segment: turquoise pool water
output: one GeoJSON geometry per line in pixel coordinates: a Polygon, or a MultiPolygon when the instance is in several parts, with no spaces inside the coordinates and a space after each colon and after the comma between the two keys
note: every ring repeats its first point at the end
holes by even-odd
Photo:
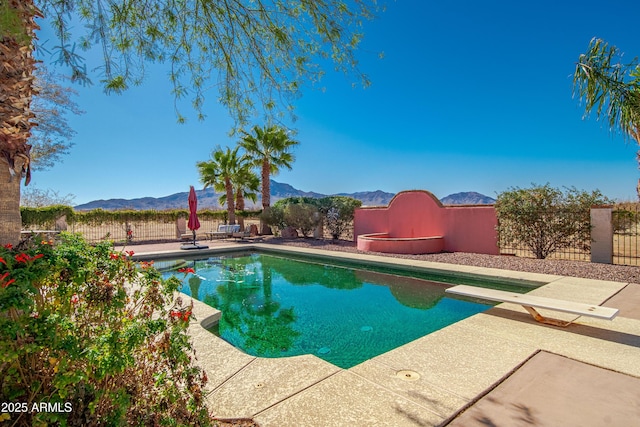
{"type": "Polygon", "coordinates": [[[278,357],[313,354],[342,368],[350,367],[484,310],[491,306],[457,299],[445,295],[445,284],[427,280],[285,258],[259,253],[212,257],[202,260],[186,261],[186,265],[195,268],[196,274],[187,274],[182,291],[222,311],[221,320],[211,331],[249,354],[264,357],[278,357]]]}

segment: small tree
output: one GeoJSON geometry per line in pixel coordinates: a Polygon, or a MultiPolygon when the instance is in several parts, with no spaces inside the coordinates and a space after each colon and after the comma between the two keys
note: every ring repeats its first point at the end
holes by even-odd
{"type": "Polygon", "coordinates": [[[276,204],[260,214],[260,220],[265,224],[271,227],[275,227],[278,232],[283,229],[287,226],[285,221],[284,208],[283,206],[279,206],[276,204]]]}
{"type": "Polygon", "coordinates": [[[49,188],[45,190],[31,187],[23,191],[21,201],[21,206],[30,207],[41,207],[57,205],[64,205],[71,206],[75,197],[73,194],[62,195],[57,191],[49,188]]]}
{"type": "Polygon", "coordinates": [[[74,145],[72,141],[77,132],[72,129],[68,122],[68,114],[80,115],[84,113],[73,99],[78,95],[74,89],[63,86],[63,77],[52,72],[41,66],[35,71],[37,95],[33,99],[31,107],[38,125],[33,128],[29,142],[32,146],[31,151],[32,170],[43,170],[51,168],[56,164],[62,161],[62,156],[69,153],[70,148],[74,145]]]}
{"type": "Polygon", "coordinates": [[[295,203],[293,204],[289,204],[285,209],[285,214],[284,219],[288,226],[296,228],[306,237],[310,237],[316,227],[320,224],[321,220],[318,210],[314,205],[306,203],[295,203]]]}
{"type": "Polygon", "coordinates": [[[577,245],[582,245],[582,249],[589,250],[591,240],[590,209],[593,205],[603,205],[611,202],[597,190],[590,193],[573,188],[567,188],[565,192],[551,187],[548,183],[543,186],[533,184],[532,188],[526,189],[514,188],[499,194],[495,205],[498,222],[499,241],[504,245],[523,245],[533,252],[537,259],[543,259],[557,250],[577,245]]]}
{"type": "Polygon", "coordinates": [[[359,200],[344,196],[330,196],[319,200],[320,209],[323,213],[325,218],[325,224],[332,236],[334,240],[339,239],[342,234],[351,226],[353,222],[355,209],[361,206],[362,202],[359,200]]]}
{"type": "Polygon", "coordinates": [[[267,211],[263,211],[261,218],[266,225],[277,227],[279,231],[287,227],[293,227],[300,231],[305,237],[309,237],[313,231],[320,223],[322,219],[316,204],[318,199],[307,197],[290,197],[279,200],[271,207],[267,211]]]}

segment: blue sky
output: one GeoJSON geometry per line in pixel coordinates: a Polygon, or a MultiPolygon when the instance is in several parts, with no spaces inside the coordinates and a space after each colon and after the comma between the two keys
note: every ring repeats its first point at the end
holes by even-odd
{"type": "MultiPolygon", "coordinates": [[[[427,189],[439,197],[462,191],[476,191],[493,197],[512,186],[527,187],[532,183],[571,186],[586,190],[598,189],[612,199],[636,199],[636,183],[640,174],[635,158],[636,146],[609,132],[607,125],[592,118],[583,120],[583,109],[572,95],[572,75],[578,55],[585,51],[591,38],[595,36],[619,47],[629,59],[640,55],[637,21],[640,5],[636,0],[515,2],[511,1],[405,1],[387,2],[387,10],[366,25],[365,37],[358,54],[361,68],[373,81],[370,88],[352,87],[353,78],[329,72],[323,81],[324,92],[308,87],[296,104],[298,146],[293,169],[274,177],[299,189],[329,194],[373,190],[396,192],[409,189],[427,189]]],[[[227,136],[232,123],[211,92],[205,103],[206,120],[200,123],[186,105],[180,109],[190,118],[186,125],[177,124],[166,68],[152,65],[144,84],[121,95],[105,95],[99,86],[78,87],[77,103],[87,114],[69,119],[77,133],[71,153],[52,169],[34,173],[33,186],[74,195],[77,204],[99,199],[162,196],[189,189],[189,184],[201,188],[195,163],[207,159],[216,144],[234,146],[237,139],[227,136]]],[[[51,37],[44,31],[40,36],[41,42],[51,37]]]]}

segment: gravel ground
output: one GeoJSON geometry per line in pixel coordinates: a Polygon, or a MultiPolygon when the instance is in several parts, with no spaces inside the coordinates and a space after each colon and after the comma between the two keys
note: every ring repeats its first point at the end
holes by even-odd
{"type": "MultiPolygon", "coordinates": [[[[548,274],[632,283],[640,283],[640,267],[604,264],[581,261],[557,260],[541,260],[511,256],[491,255],[456,252],[458,253],[445,253],[418,255],[384,254],[376,254],[391,257],[476,266],[548,274]]],[[[356,253],[365,253],[356,249],[354,242],[340,241],[336,242],[301,238],[291,240],[273,237],[264,239],[263,243],[284,245],[356,253]]]]}

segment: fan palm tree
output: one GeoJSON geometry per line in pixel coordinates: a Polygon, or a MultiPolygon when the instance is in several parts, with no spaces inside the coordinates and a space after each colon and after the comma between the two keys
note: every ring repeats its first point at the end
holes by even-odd
{"type": "MultiPolygon", "coordinates": [[[[245,210],[245,200],[248,199],[255,203],[257,202],[257,195],[259,191],[260,183],[259,177],[253,172],[251,163],[249,158],[245,155],[240,158],[239,165],[231,180],[235,190],[235,208],[239,211],[245,210]]],[[[219,199],[221,204],[226,203],[227,194],[222,194],[219,199]]],[[[244,230],[244,218],[239,217],[238,220],[241,230],[244,230]]]]}
{"type": "MultiPolygon", "coordinates": [[[[603,118],[607,120],[612,131],[620,130],[625,139],[630,138],[640,145],[640,67],[636,59],[627,64],[613,62],[622,55],[615,46],[610,46],[601,39],[593,38],[586,53],[580,55],[574,74],[573,85],[574,95],[584,102],[586,115],[595,110],[598,119],[603,118]]],[[[640,179],[637,189],[640,198],[640,179]]],[[[637,158],[640,162],[640,151],[637,158]]]]}
{"type": "Polygon", "coordinates": [[[201,181],[204,185],[204,188],[211,186],[217,191],[224,191],[224,201],[227,205],[228,219],[229,224],[235,224],[234,184],[233,179],[239,169],[240,159],[238,155],[239,146],[232,150],[228,147],[224,151],[219,145],[212,152],[210,161],[199,162],[196,164],[199,171],[201,181]]]}
{"type": "MultiPolygon", "coordinates": [[[[289,137],[289,133],[281,127],[275,126],[266,126],[262,128],[258,126],[254,126],[251,133],[243,131],[240,144],[245,150],[248,156],[253,160],[253,164],[261,169],[261,181],[262,203],[263,211],[267,211],[270,207],[270,176],[277,175],[282,167],[290,169],[295,157],[290,150],[299,143],[289,137]]],[[[261,234],[271,234],[271,229],[261,220],[261,234]]]]}
{"type": "Polygon", "coordinates": [[[27,144],[34,124],[32,120],[34,116],[30,108],[32,96],[35,92],[34,83],[34,73],[36,62],[33,56],[33,40],[35,36],[35,30],[39,28],[33,18],[42,16],[31,0],[14,1],[10,0],[8,5],[2,5],[0,12],[3,18],[0,27],[0,94],[2,94],[0,104],[0,243],[5,244],[15,244],[20,240],[21,221],[19,205],[20,201],[20,187],[21,177],[25,177],[25,186],[30,182],[30,155],[31,145],[27,144]]]}

